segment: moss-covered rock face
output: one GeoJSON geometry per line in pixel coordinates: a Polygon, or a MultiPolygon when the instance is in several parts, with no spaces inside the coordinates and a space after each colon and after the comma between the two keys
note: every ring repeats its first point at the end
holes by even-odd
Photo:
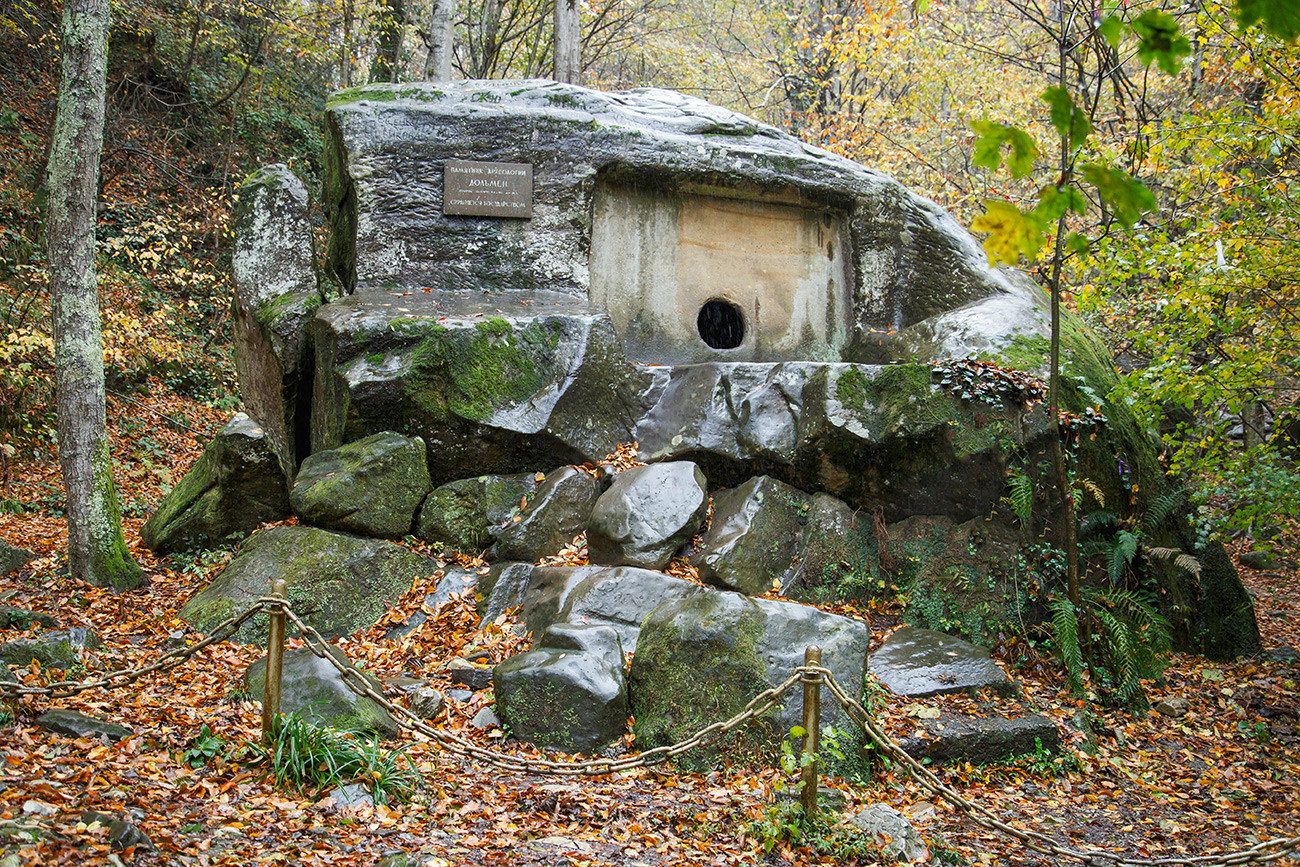
{"type": "Polygon", "coordinates": [[[289,500],[284,468],[263,428],[243,413],[238,413],[217,435],[184,478],[163,500],[141,530],[141,538],[146,546],[160,554],[190,549],[216,547],[246,535],[263,523],[281,520],[289,515],[289,500]]]}
{"type": "Polygon", "coordinates": [[[633,426],[649,377],[620,355],[608,319],[577,311],[540,313],[519,302],[470,295],[452,301],[423,294],[409,298],[371,292],[325,306],[312,323],[318,370],[313,410],[312,449],[328,449],[387,428],[422,437],[427,443],[430,469],[435,484],[487,473],[512,473],[600,459],[634,436],[633,426]]]}
{"type": "Polygon", "coordinates": [[[809,499],[801,491],[766,476],[759,476],[736,488],[717,492],[714,497],[714,512],[710,526],[691,559],[705,583],[755,596],[768,591],[789,572],[796,555],[801,519],[805,518],[811,506],[809,499]]]}
{"type": "MultiPolygon", "coordinates": [[[[866,625],[798,604],[765,599],[755,600],[736,593],[709,590],[668,602],[651,611],[641,626],[629,680],[629,692],[638,748],[643,749],[679,742],[714,721],[729,719],[763,689],[780,684],[803,660],[806,647],[815,644],[823,649],[823,663],[847,692],[860,700],[869,636],[866,625]]],[[[707,767],[725,755],[745,762],[770,761],[791,728],[801,722],[801,699],[791,691],[775,708],[714,748],[685,754],[679,761],[692,768],[707,767]]],[[[824,722],[840,730],[847,753],[857,755],[862,743],[838,706],[823,705],[824,722]]]]}
{"type": "Polygon", "coordinates": [[[102,643],[97,634],[85,627],[43,632],[35,636],[18,638],[0,646],[0,661],[16,667],[25,667],[35,660],[43,667],[64,670],[74,669],[80,665],[80,657],[83,652],[100,647],[102,643]]]}
{"type": "Polygon", "coordinates": [[[597,753],[621,737],[626,728],[628,709],[622,647],[614,630],[606,626],[563,624],[543,635],[536,650],[511,657],[494,668],[493,679],[497,713],[517,738],[542,746],[589,754],[597,753]]]}
{"type": "MultiPolygon", "coordinates": [[[[234,559],[182,609],[179,615],[200,632],[211,633],[220,623],[246,609],[253,601],[268,593],[273,580],[283,578],[287,583],[289,599],[297,615],[327,638],[349,635],[375,624],[390,605],[411,587],[413,581],[436,570],[438,564],[397,545],[300,526],[268,528],[251,536],[234,559]]],[[[239,627],[230,640],[245,644],[266,644],[267,616],[261,612],[239,627]]]]}
{"type": "Polygon", "coordinates": [[[506,523],[521,510],[523,500],[536,490],[536,474],[527,473],[504,476],[490,475],[460,480],[435,488],[424,501],[416,521],[416,535],[427,541],[444,544],[448,549],[471,553],[477,553],[489,547],[498,536],[506,523]]]}
{"type": "Polygon", "coordinates": [[[343,531],[378,537],[399,538],[410,533],[417,510],[431,489],[424,444],[419,438],[409,438],[390,431],[376,434],[331,450],[315,453],[304,461],[290,495],[294,512],[305,522],[343,531]]]}
{"type": "Polygon", "coordinates": [[[235,286],[233,305],[233,348],[242,401],[252,417],[267,430],[269,439],[282,462],[289,478],[306,449],[307,399],[312,384],[311,357],[306,325],[323,300],[316,276],[307,190],[301,181],[283,164],[262,167],[243,182],[238,192],[233,220],[234,248],[232,258],[235,286]]]}

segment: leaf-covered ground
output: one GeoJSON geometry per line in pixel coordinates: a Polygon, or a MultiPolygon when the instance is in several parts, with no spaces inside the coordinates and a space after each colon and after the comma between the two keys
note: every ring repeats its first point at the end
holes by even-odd
{"type": "MultiPolygon", "coordinates": [[[[461,760],[414,736],[401,740],[422,771],[427,790],[411,804],[347,813],[323,793],[277,791],[252,767],[226,755],[243,740],[258,739],[259,706],[241,696],[242,673],[260,650],[222,643],[177,671],[110,692],[92,692],[56,704],[127,724],[136,735],[116,743],[67,739],[33,726],[34,717],[56,705],[39,698],[23,699],[0,729],[0,839],[20,864],[124,863],[202,865],[267,863],[368,864],[398,849],[426,864],[621,864],[846,863],[853,857],[780,842],[766,852],[762,825],[786,778],[773,768],[728,768],[704,776],[654,769],[610,778],[566,779],[503,772],[461,760]],[[81,821],[86,809],[129,814],[157,848],[113,852],[105,827],[81,821]],[[183,760],[205,724],[225,741],[217,760],[195,769],[183,760]]],[[[1070,721],[1081,708],[1065,692],[1054,661],[1021,654],[1012,672],[1026,687],[1019,707],[1056,718],[1071,749],[1061,758],[1028,757],[1006,765],[946,768],[948,784],[1010,821],[1072,843],[1155,857],[1213,854],[1300,831],[1299,664],[1253,660],[1219,664],[1176,655],[1163,681],[1148,685],[1153,700],[1180,695],[1191,704],[1185,717],[1091,708],[1098,743],[1092,755],[1070,721]]],[[[134,551],[151,576],[149,587],[119,596],[61,578],[64,525],[58,511],[59,476],[53,463],[15,463],[3,498],[25,509],[0,515],[0,537],[41,555],[25,569],[0,581],[0,603],[55,615],[61,626],[92,626],[106,643],[85,659],[89,672],[144,665],[181,637],[194,641],[175,612],[222,566],[230,551],[158,560],[136,544],[134,551]]],[[[109,410],[136,419],[128,434],[116,425],[114,444],[126,501],[149,502],[191,463],[226,414],[172,396],[161,385],[109,410]],[[166,423],[182,417],[196,433],[166,423]]],[[[476,634],[472,599],[455,599],[400,643],[382,641],[383,625],[341,643],[350,656],[381,676],[413,674],[447,688],[446,660],[480,649],[498,661],[520,644],[507,628],[476,634]]],[[[882,800],[913,816],[936,858],[971,864],[1047,864],[1015,843],[971,826],[893,769],[878,763],[871,781],[832,781],[853,808],[882,800]]],[[[1300,575],[1291,564],[1272,572],[1242,572],[1255,596],[1266,647],[1300,646],[1300,575]]],[[[997,712],[964,696],[921,702],[885,701],[879,712],[891,734],[908,735],[937,707],[968,713],[997,712]]],[[[503,750],[531,750],[469,727],[468,720],[490,700],[490,690],[446,709],[436,723],[503,750]]],[[[403,618],[418,608],[436,573],[416,584],[389,618],[403,618]]],[[[863,611],[879,641],[898,620],[898,610],[863,611]]],[[[18,669],[27,683],[49,682],[59,672],[18,669]]],[[[137,542],[142,513],[127,517],[128,540],[137,542]]],[[[1296,551],[1295,525],[1286,550],[1296,551]]]]}

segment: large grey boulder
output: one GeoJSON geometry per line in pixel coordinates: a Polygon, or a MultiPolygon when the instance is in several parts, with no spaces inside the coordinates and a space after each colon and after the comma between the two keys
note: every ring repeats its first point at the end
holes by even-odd
{"type": "Polygon", "coordinates": [[[913,515],[947,515],[961,521],[985,515],[1005,492],[1007,466],[1018,449],[1043,446],[1049,427],[1045,412],[1008,401],[1000,405],[963,397],[958,390],[939,385],[929,364],[862,365],[789,362],[777,365],[712,364],[675,367],[660,374],[667,379],[637,426],[637,440],[644,460],[693,459],[714,484],[738,485],[763,471],[804,491],[828,493],[869,514],[879,510],[891,522],[913,515]]]}
{"type": "Polygon", "coordinates": [[[585,623],[608,626],[614,630],[626,648],[636,647],[642,623],[653,610],[662,604],[702,592],[698,584],[658,572],[630,567],[540,567],[532,569],[520,601],[522,614],[529,632],[535,637],[541,635],[555,623],[585,623]]]}
{"type": "MultiPolygon", "coordinates": [[[[274,579],[286,580],[288,598],[297,615],[328,639],[351,634],[373,625],[411,586],[414,579],[432,574],[437,568],[436,562],[392,543],[334,533],[317,528],[296,526],[268,528],[251,536],[228,565],[181,609],[180,616],[198,631],[206,633],[268,593],[274,579]]],[[[265,644],[268,618],[261,612],[240,626],[229,640],[245,644],[265,644]]]]}
{"type": "Polygon", "coordinates": [[[801,525],[811,506],[808,496],[785,483],[760,475],[735,488],[715,493],[713,517],[709,528],[691,559],[704,583],[756,596],[782,584],[782,579],[791,569],[796,557],[801,525]]]}
{"type": "Polygon", "coordinates": [[[1042,333],[1043,295],[1016,272],[990,269],[979,245],[950,215],[884,175],[800,141],[783,131],[695,98],[661,89],[609,94],[548,81],[465,82],[370,86],[342,93],[329,106],[325,206],[333,222],[331,258],[348,291],[370,288],[527,290],[568,294],[608,310],[636,360],[674,363],[716,360],[828,359],[885,360],[887,332],[919,330],[935,344],[961,328],[936,321],[946,312],[990,298],[1029,299],[1026,311],[999,324],[1004,341],[1026,331],[1042,333]],[[478,161],[531,164],[532,188],[530,219],[469,219],[444,212],[443,167],[470,154],[478,161]],[[744,339],[734,348],[712,348],[695,333],[697,314],[707,301],[722,298],[747,319],[744,339]],[[760,263],[740,239],[770,239],[760,263]]]}
{"type": "Polygon", "coordinates": [[[272,444],[265,428],[243,413],[237,413],[216,435],[190,470],[163,499],[139,532],[145,546],[160,554],[189,549],[217,547],[250,533],[263,523],[281,520],[289,516],[289,494],[285,467],[272,444]]]}
{"type": "Polygon", "coordinates": [[[16,546],[11,545],[3,540],[0,540],[0,578],[21,568],[37,556],[32,552],[16,546]]]}
{"type": "Polygon", "coordinates": [[[94,631],[87,628],[74,627],[65,629],[46,631],[16,639],[0,645],[0,661],[16,667],[28,666],[34,660],[43,667],[65,670],[76,668],[80,663],[85,652],[102,647],[102,641],[94,631]]]}
{"type": "Polygon", "coordinates": [[[441,543],[451,550],[476,553],[489,547],[514,515],[522,509],[523,500],[536,491],[537,483],[534,473],[522,473],[508,476],[490,475],[457,480],[435,488],[424,501],[416,521],[415,534],[428,542],[441,543]]]}
{"type": "Polygon", "coordinates": [[[515,737],[542,746],[589,754],[602,750],[623,735],[628,718],[627,689],[624,672],[622,646],[616,633],[607,626],[560,624],[548,629],[535,650],[511,657],[493,668],[493,682],[497,713],[515,737]]]}
{"type": "Polygon", "coordinates": [[[1005,694],[1014,694],[1018,687],[991,658],[987,649],[945,634],[921,628],[905,627],[897,630],[869,657],[869,669],[890,692],[903,697],[916,698],[966,691],[991,690],[1005,694]]]}
{"type": "Polygon", "coordinates": [[[595,478],[584,471],[568,465],[548,474],[516,521],[502,531],[492,551],[494,558],[523,561],[533,561],[556,553],[584,530],[589,516],[599,494],[599,484],[595,478]]]}
{"type": "MultiPolygon", "coordinates": [[[[359,681],[357,675],[349,673],[349,682],[332,662],[314,654],[311,649],[306,647],[288,652],[283,656],[280,713],[299,713],[306,721],[343,731],[374,732],[390,738],[399,734],[400,728],[390,714],[378,703],[352,688],[363,689],[368,686],[382,696],[382,685],[371,675],[363,673],[359,681]]],[[[266,679],[266,661],[265,656],[249,665],[244,674],[244,686],[253,699],[262,700],[266,679]]],[[[352,664],[340,649],[330,646],[327,652],[343,666],[352,664]]]]}
{"type": "Polygon", "coordinates": [[[698,467],[690,462],[667,462],[628,469],[618,474],[611,485],[597,500],[587,524],[589,559],[593,565],[633,566],[649,569],[662,569],[673,555],[701,526],[707,513],[709,502],[706,479],[698,467]]]}
{"type": "MultiPolygon", "coordinates": [[[[812,644],[822,647],[822,663],[849,694],[860,701],[870,631],[865,624],[795,603],[749,597],[725,591],[703,591],[655,608],[642,624],[628,680],[638,748],[643,749],[676,742],[714,722],[732,717],[763,689],[780,684],[804,661],[805,649],[812,644]]],[[[741,757],[769,756],[802,718],[801,692],[789,691],[773,711],[748,726],[722,747],[741,757]]],[[[834,702],[823,702],[823,723],[837,728],[850,756],[857,756],[863,742],[862,732],[834,702]]],[[[716,750],[699,759],[688,753],[682,759],[692,763],[707,762],[718,755],[716,750]]]]}
{"type": "Polygon", "coordinates": [[[904,815],[890,805],[873,802],[849,818],[850,823],[877,844],[882,855],[891,860],[912,863],[929,861],[930,856],[929,849],[920,835],[904,815]]]}
{"type": "Polygon", "coordinates": [[[410,533],[418,509],[432,487],[428,471],[425,446],[422,440],[384,431],[333,449],[315,453],[304,460],[290,493],[290,501],[295,513],[306,522],[337,530],[378,537],[399,538],[410,533]]]}
{"type": "Polygon", "coordinates": [[[481,618],[480,627],[494,622],[509,610],[523,605],[526,591],[531,582],[535,567],[532,563],[518,562],[500,562],[491,565],[485,575],[481,576],[477,598],[477,609],[481,618]]]}
{"type": "Polygon", "coordinates": [[[231,262],[235,285],[233,304],[233,348],[242,401],[252,417],[264,426],[290,480],[305,445],[309,409],[305,400],[310,394],[311,351],[305,326],[323,300],[315,272],[311,222],[306,188],[287,166],[280,164],[264,167],[247,178],[239,188],[233,218],[234,248],[231,262]]]}
{"type": "Polygon", "coordinates": [[[411,298],[373,290],[340,299],[320,309],[311,323],[317,370],[312,419],[312,448],[319,451],[402,423],[402,431],[422,437],[429,447],[430,469],[435,484],[485,473],[516,473],[560,464],[593,462],[614,451],[619,443],[633,441],[633,426],[650,373],[631,364],[623,354],[607,317],[581,308],[571,299],[557,305],[544,298],[486,296],[481,293],[415,293],[411,298]]]}

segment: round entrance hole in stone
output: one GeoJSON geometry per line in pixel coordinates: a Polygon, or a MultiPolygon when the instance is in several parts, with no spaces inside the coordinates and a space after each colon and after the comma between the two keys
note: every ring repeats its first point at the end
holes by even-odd
{"type": "Polygon", "coordinates": [[[707,302],[702,306],[697,317],[697,330],[702,340],[712,349],[734,349],[742,344],[745,334],[745,325],[744,318],[739,308],[725,300],[715,299],[707,302]]]}

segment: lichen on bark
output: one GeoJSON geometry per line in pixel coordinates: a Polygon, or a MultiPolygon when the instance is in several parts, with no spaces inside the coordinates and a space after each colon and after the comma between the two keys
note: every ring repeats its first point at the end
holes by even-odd
{"type": "Polygon", "coordinates": [[[123,536],[108,447],[101,329],[94,258],[94,235],[100,156],[103,134],[109,8],[105,0],[68,0],[63,9],[62,74],[47,171],[49,198],[47,237],[50,290],[55,350],[59,453],[67,500],[69,570],[73,578],[117,589],[131,589],[143,581],[143,574],[128,552],[123,536]]]}

